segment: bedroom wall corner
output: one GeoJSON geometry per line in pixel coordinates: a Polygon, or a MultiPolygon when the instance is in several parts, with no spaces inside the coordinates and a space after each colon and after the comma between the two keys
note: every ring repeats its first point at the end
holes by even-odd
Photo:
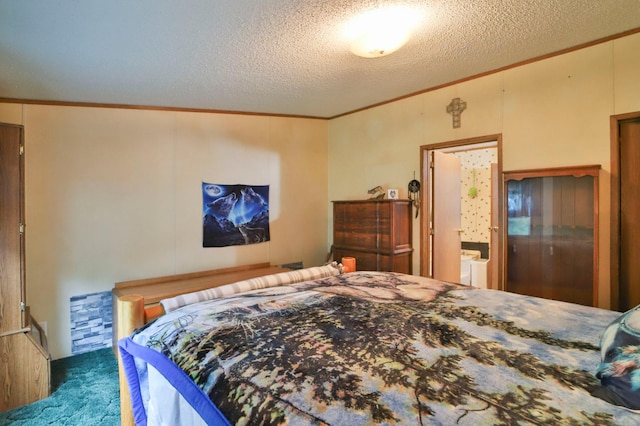
{"type": "MultiPolygon", "coordinates": [[[[370,198],[367,190],[381,185],[385,190],[391,188],[398,189],[400,199],[408,198],[408,182],[414,178],[414,172],[418,180],[420,171],[419,148],[422,142],[424,130],[423,117],[423,99],[417,96],[333,119],[329,121],[328,141],[328,192],[329,196],[327,210],[329,225],[327,232],[329,248],[333,241],[333,206],[331,201],[342,200],[362,200],[370,198]]],[[[413,274],[419,274],[419,222],[414,218],[413,227],[413,274]]]]}
{"type": "Polygon", "coordinates": [[[115,282],[260,262],[283,263],[303,262],[306,267],[321,264],[326,256],[327,153],[327,122],[320,120],[244,115],[67,106],[0,104],[0,119],[25,125],[26,152],[27,272],[27,299],[35,318],[48,324],[49,347],[53,360],[72,355],[70,300],[88,294],[110,291],[115,282]],[[245,246],[206,249],[202,247],[202,205],[201,182],[209,179],[226,183],[270,184],[275,218],[271,242],[245,246]]]}
{"type": "Polygon", "coordinates": [[[11,124],[23,125],[23,109],[22,104],[14,103],[4,103],[0,102],[0,122],[11,124]]]}
{"type": "Polygon", "coordinates": [[[640,111],[640,84],[638,84],[638,77],[640,74],[640,49],[640,32],[626,37],[614,40],[612,53],[613,57],[614,81],[613,87],[614,91],[614,114],[623,114],[633,112],[640,111]]]}
{"type": "Polygon", "coordinates": [[[320,266],[325,262],[327,251],[327,231],[329,219],[326,209],[328,201],[328,120],[306,119],[282,117],[272,117],[270,121],[269,134],[276,150],[280,155],[282,167],[272,170],[272,175],[278,175],[281,183],[280,194],[275,194],[281,203],[274,209],[271,231],[274,238],[281,242],[271,246],[270,257],[273,264],[280,264],[301,261],[304,267],[320,266]],[[294,243],[300,240],[308,240],[306,244],[294,243]]]}

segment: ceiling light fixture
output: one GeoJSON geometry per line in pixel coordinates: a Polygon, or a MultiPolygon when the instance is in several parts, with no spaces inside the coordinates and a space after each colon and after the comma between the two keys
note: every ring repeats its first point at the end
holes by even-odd
{"type": "Polygon", "coordinates": [[[379,8],[359,16],[350,22],[347,27],[347,36],[351,42],[351,52],[365,58],[375,58],[385,56],[396,51],[406,43],[419,20],[419,15],[413,10],[406,7],[395,6],[384,8],[379,8]]]}

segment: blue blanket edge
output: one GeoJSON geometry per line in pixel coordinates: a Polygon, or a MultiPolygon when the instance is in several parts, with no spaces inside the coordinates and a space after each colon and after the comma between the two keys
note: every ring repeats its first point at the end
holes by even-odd
{"type": "Polygon", "coordinates": [[[118,341],[118,348],[121,355],[123,369],[128,385],[130,393],[135,425],[146,426],[147,422],[147,415],[141,394],[139,377],[135,363],[136,358],[143,361],[152,366],[170,382],[208,425],[221,425],[229,426],[230,423],[210,399],[207,394],[194,383],[184,371],[164,355],[150,348],[136,344],[129,336],[118,341]]]}

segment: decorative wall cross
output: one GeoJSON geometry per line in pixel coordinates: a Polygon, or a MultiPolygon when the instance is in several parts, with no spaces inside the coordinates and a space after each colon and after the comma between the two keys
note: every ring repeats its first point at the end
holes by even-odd
{"type": "Polygon", "coordinates": [[[447,113],[452,114],[453,128],[459,128],[461,125],[461,114],[466,108],[466,103],[459,98],[454,98],[451,102],[446,109],[447,113]]]}

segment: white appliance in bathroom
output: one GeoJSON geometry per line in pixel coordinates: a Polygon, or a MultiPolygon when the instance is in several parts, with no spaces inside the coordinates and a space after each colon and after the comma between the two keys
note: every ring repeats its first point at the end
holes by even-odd
{"type": "Polygon", "coordinates": [[[472,250],[467,250],[463,249],[461,252],[461,260],[460,283],[464,285],[471,285],[471,261],[473,260],[480,259],[481,256],[480,251],[472,250]]]}
{"type": "Polygon", "coordinates": [[[461,261],[460,284],[483,288],[487,288],[487,269],[488,259],[481,259],[481,252],[477,250],[469,250],[463,249],[461,252],[461,261]]]}
{"type": "Polygon", "coordinates": [[[482,288],[487,288],[487,275],[488,265],[489,259],[475,259],[470,262],[471,270],[471,285],[475,287],[482,288]]]}

